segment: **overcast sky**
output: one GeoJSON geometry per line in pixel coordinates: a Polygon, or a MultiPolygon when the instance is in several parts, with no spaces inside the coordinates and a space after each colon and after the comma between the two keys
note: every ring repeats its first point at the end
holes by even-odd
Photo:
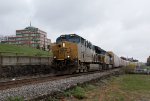
{"type": "Polygon", "coordinates": [[[119,56],[132,57],[144,62],[145,62],[147,58],[150,54],[150,44],[149,46],[150,40],[150,0],[0,0],[0,35],[15,35],[15,29],[22,29],[28,26],[32,21],[32,26],[37,27],[47,32],[49,38],[55,43],[56,38],[62,34],[69,33],[75,33],[81,36],[90,41],[94,44],[106,50],[110,50],[119,56]]]}

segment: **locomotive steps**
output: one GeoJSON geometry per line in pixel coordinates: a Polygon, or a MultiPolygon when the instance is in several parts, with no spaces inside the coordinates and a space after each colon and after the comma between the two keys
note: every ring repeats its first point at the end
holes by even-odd
{"type": "Polygon", "coordinates": [[[69,87],[77,86],[75,85],[80,84],[91,81],[92,80],[104,78],[111,75],[115,75],[118,74],[122,72],[122,69],[120,68],[116,68],[118,69],[108,70],[110,71],[99,72],[91,74],[82,75],[74,77],[63,78],[51,81],[48,81],[40,83],[28,85],[25,85],[21,87],[11,88],[4,90],[0,90],[0,97],[1,101],[3,101],[9,98],[10,97],[22,97],[26,100],[31,100],[41,98],[41,97],[49,95],[55,92],[61,92],[65,90],[71,88],[69,87]]]}

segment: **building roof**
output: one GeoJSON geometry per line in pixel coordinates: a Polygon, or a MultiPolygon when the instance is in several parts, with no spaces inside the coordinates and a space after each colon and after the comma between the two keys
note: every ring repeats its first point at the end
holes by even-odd
{"type": "Polygon", "coordinates": [[[31,26],[24,28],[27,30],[34,31],[38,31],[38,28],[31,26]]]}
{"type": "Polygon", "coordinates": [[[16,30],[16,32],[25,31],[35,32],[39,31],[45,33],[47,33],[45,31],[41,30],[38,28],[31,26],[29,26],[25,28],[20,30],[16,30]]]}

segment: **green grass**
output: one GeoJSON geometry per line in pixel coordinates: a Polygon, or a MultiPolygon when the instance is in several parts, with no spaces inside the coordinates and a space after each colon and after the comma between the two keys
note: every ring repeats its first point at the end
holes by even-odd
{"type": "Polygon", "coordinates": [[[150,75],[146,75],[132,74],[129,74],[125,75],[121,75],[123,76],[113,78],[112,81],[108,82],[110,83],[110,86],[108,86],[108,90],[109,89],[106,95],[105,96],[105,100],[103,101],[109,101],[107,100],[114,101],[131,101],[142,100],[146,99],[145,101],[149,101],[147,99],[150,99],[150,75]]]}
{"type": "Polygon", "coordinates": [[[137,75],[126,75],[121,77],[123,78],[118,78],[118,82],[120,82],[121,88],[125,90],[132,91],[150,91],[150,75],[141,75],[135,74],[137,75]]]}
{"type": "Polygon", "coordinates": [[[20,46],[5,44],[0,44],[0,54],[3,55],[17,55],[21,56],[19,55],[28,56],[51,56],[52,54],[52,53],[45,51],[44,51],[37,49],[26,46],[20,46]]]}
{"type": "Polygon", "coordinates": [[[90,84],[83,84],[85,85],[75,87],[75,88],[65,91],[64,94],[66,97],[74,96],[75,98],[80,99],[86,98],[86,92],[96,89],[96,87],[94,85],[90,84]]]}
{"type": "Polygon", "coordinates": [[[142,66],[143,70],[144,69],[150,70],[150,66],[142,66]]]}
{"type": "MultiPolygon", "coordinates": [[[[98,82],[81,86],[77,86],[79,87],[73,89],[66,92],[66,95],[71,96],[71,95],[75,97],[76,98],[78,98],[74,100],[77,101],[81,101],[80,96],[82,96],[83,101],[118,101],[149,101],[150,97],[150,75],[132,74],[128,74],[126,75],[122,75],[118,77],[111,77],[111,78],[107,80],[106,79],[104,84],[100,84],[103,83],[98,81],[98,82]],[[83,93],[83,94],[81,93],[82,91],[83,93]]],[[[72,100],[72,98],[69,99],[72,100]]],[[[67,98],[69,98],[68,96],[67,98]]]]}
{"type": "Polygon", "coordinates": [[[85,95],[86,93],[84,88],[79,86],[78,86],[74,88],[65,92],[64,91],[64,95],[68,97],[72,95],[73,96],[77,98],[78,99],[82,99],[86,97],[85,95]]]}
{"type": "MultiPolygon", "coordinates": [[[[49,97],[46,101],[60,101],[54,97],[49,97]]],[[[45,101],[45,100],[44,100],[45,101]]]]}
{"type": "Polygon", "coordinates": [[[5,101],[23,101],[25,100],[21,97],[10,97],[5,101]]]}
{"type": "MultiPolygon", "coordinates": [[[[118,92],[114,91],[115,92],[110,92],[108,93],[109,99],[111,101],[125,101],[125,99],[123,95],[118,92]]],[[[107,96],[104,100],[104,101],[108,101],[107,96]]]]}
{"type": "Polygon", "coordinates": [[[85,84],[83,87],[86,92],[92,90],[96,89],[96,86],[91,84],[85,84]]]}

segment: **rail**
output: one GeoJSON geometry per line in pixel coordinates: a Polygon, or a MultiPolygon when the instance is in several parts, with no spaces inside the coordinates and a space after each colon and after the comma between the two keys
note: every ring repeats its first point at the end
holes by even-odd
{"type": "Polygon", "coordinates": [[[67,78],[80,76],[85,75],[97,73],[107,73],[113,71],[118,71],[121,69],[119,68],[115,68],[117,69],[113,69],[106,71],[94,71],[83,73],[75,74],[71,74],[59,76],[55,75],[52,76],[52,75],[43,76],[39,77],[31,77],[24,79],[18,79],[11,81],[13,80],[10,81],[8,81],[4,82],[6,81],[0,82],[0,90],[2,90],[12,88],[21,87],[19,86],[34,84],[44,82],[56,80],[67,78]]]}

